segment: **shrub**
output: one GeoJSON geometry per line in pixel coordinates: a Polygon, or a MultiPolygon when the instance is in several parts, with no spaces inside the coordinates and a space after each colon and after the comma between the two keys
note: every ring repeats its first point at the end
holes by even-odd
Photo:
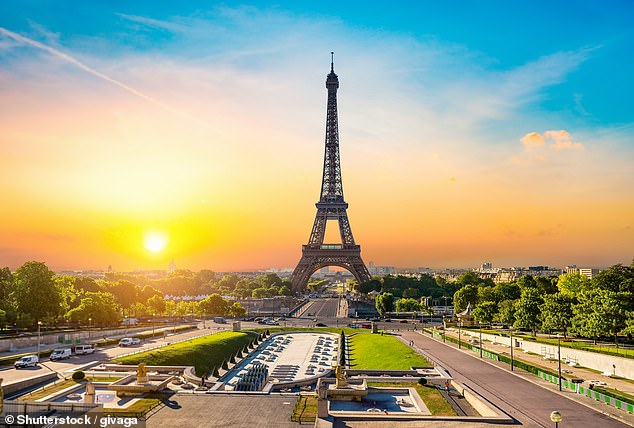
{"type": "Polygon", "coordinates": [[[77,371],[75,371],[72,375],[72,379],[77,382],[82,380],[85,378],[85,374],[83,371],[79,370],[77,371]]]}
{"type": "Polygon", "coordinates": [[[420,385],[425,386],[427,383],[427,379],[425,378],[419,378],[418,383],[420,385]]]}

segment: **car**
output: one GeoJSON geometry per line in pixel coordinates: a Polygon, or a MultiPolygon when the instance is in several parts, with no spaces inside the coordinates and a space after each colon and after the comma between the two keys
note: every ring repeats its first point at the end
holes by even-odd
{"type": "Polygon", "coordinates": [[[131,346],[135,345],[140,344],[140,339],[136,338],[122,338],[119,342],[118,346],[119,345],[121,347],[131,346]]]}
{"type": "Polygon", "coordinates": [[[376,317],[373,317],[368,320],[372,322],[376,322],[380,321],[380,319],[376,317]]]}
{"type": "Polygon", "coordinates": [[[316,323],[315,326],[318,327],[327,327],[327,325],[323,323],[319,322],[321,323],[316,323]]]}
{"type": "Polygon", "coordinates": [[[23,356],[23,357],[16,361],[15,360],[14,366],[17,370],[19,368],[36,367],[39,363],[39,357],[35,355],[26,355],[28,356],[23,356]]]}
{"type": "Polygon", "coordinates": [[[70,358],[72,355],[72,350],[69,348],[61,348],[59,349],[55,349],[50,355],[49,360],[53,361],[70,358]]]}
{"type": "Polygon", "coordinates": [[[75,354],[78,355],[87,354],[91,354],[95,352],[94,346],[90,345],[78,345],[76,346],[75,347],[75,354]]]}
{"type": "Polygon", "coordinates": [[[391,322],[393,321],[389,318],[385,318],[384,320],[383,318],[383,322],[391,322]]]}
{"type": "Polygon", "coordinates": [[[276,326],[280,325],[279,322],[272,320],[270,320],[265,323],[268,325],[276,325],[276,326]]]}
{"type": "Polygon", "coordinates": [[[408,321],[404,319],[399,321],[401,323],[408,323],[408,321]]]}

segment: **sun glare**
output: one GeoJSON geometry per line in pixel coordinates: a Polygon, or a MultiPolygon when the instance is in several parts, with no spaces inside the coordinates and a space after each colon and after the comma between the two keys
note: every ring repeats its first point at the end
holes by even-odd
{"type": "Polygon", "coordinates": [[[163,250],[167,244],[168,240],[166,235],[164,233],[156,232],[150,232],[145,235],[144,240],[144,245],[147,250],[154,253],[157,253],[163,250]]]}

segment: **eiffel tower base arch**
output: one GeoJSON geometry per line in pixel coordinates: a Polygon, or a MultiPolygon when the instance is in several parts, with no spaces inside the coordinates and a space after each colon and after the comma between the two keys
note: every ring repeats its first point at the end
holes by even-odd
{"type": "Polygon", "coordinates": [[[354,249],[345,249],[331,250],[317,249],[303,248],[301,259],[290,277],[293,291],[304,291],[308,282],[313,273],[322,268],[328,266],[337,266],[347,270],[352,274],[359,283],[365,282],[371,280],[370,275],[360,255],[360,248],[357,244],[354,249]]]}

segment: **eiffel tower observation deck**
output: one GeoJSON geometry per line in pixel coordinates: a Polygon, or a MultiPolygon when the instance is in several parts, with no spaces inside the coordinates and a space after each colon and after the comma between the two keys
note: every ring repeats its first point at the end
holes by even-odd
{"type": "Polygon", "coordinates": [[[321,189],[319,202],[316,203],[317,213],[309,239],[308,244],[302,246],[302,256],[291,277],[292,286],[295,291],[304,289],[311,275],[319,269],[328,266],[336,266],[344,268],[354,275],[357,281],[364,282],[370,279],[369,273],[360,255],[360,246],[355,243],[347,214],[348,205],[344,199],[339,148],[339,139],[337,101],[337,91],[339,87],[339,80],[334,71],[334,57],[331,57],[331,69],[326,79],[326,86],[328,95],[326,124],[324,163],[321,189]],[[327,220],[337,220],[341,239],[341,243],[332,244],[324,242],[327,220]]]}

